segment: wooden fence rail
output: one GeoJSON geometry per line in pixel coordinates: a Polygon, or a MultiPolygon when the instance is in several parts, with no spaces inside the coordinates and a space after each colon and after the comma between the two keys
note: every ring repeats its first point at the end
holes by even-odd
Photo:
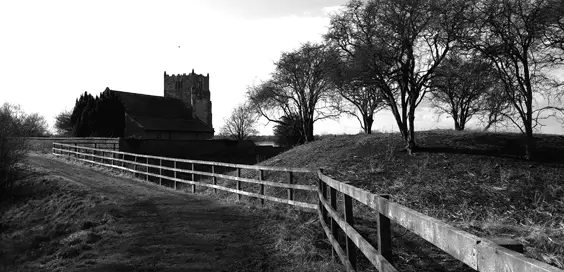
{"type": "Polygon", "coordinates": [[[293,180],[294,173],[312,173],[307,169],[235,164],[170,158],[135,154],[109,150],[104,150],[67,144],[53,143],[53,154],[71,156],[83,161],[123,170],[142,175],[148,180],[150,176],[158,178],[160,184],[162,179],[173,180],[175,189],[178,182],[192,185],[192,192],[196,191],[197,185],[238,194],[238,200],[243,195],[261,199],[261,203],[268,200],[317,210],[321,225],[333,248],[347,271],[357,271],[357,251],[361,252],[378,271],[389,272],[398,270],[391,264],[392,249],[391,221],[396,223],[424,239],[477,271],[496,272],[564,272],[560,269],[527,257],[522,254],[503,247],[490,240],[473,235],[451,226],[441,221],[423,214],[391,201],[388,195],[377,195],[331,178],[325,175],[321,169],[317,171],[318,184],[317,188],[308,185],[296,184],[293,180]],[[353,212],[353,199],[378,212],[377,221],[377,248],[370,244],[354,227],[353,212]],[[300,190],[317,192],[318,204],[295,201],[294,190],[300,190]],[[288,172],[287,183],[264,180],[264,171],[288,172]],[[287,199],[264,195],[264,185],[287,189],[287,199]],[[241,189],[241,182],[259,184],[259,192],[248,192],[241,189]],[[236,182],[236,189],[217,185],[217,178],[232,180],[236,182]],[[257,179],[241,177],[241,169],[257,170],[257,179]],[[217,173],[217,167],[228,167],[236,170],[236,176],[217,173]],[[197,182],[194,175],[212,177],[212,184],[197,182]],[[196,171],[194,165],[207,165],[212,167],[211,172],[196,171]],[[191,180],[178,178],[177,173],[191,174],[191,180]],[[182,169],[177,167],[178,162],[190,164],[190,169],[182,169]],[[342,205],[339,210],[338,194],[342,195],[342,205]],[[163,162],[173,162],[173,167],[163,166],[163,162]],[[347,237],[341,242],[338,238],[341,232],[347,237]],[[173,176],[163,175],[163,171],[174,172],[173,176]],[[151,173],[149,169],[158,169],[158,173],[151,173]],[[158,160],[158,163],[152,163],[148,160],[158,160]],[[129,163],[132,168],[127,167],[129,163]]]}
{"type": "Polygon", "coordinates": [[[323,170],[317,170],[319,181],[318,191],[319,199],[318,207],[320,221],[336,252],[348,271],[356,271],[356,250],[350,250],[350,242],[354,244],[379,271],[398,271],[391,265],[391,239],[390,222],[394,222],[416,234],[477,271],[498,272],[564,272],[560,269],[539,261],[526,257],[522,254],[503,247],[485,238],[481,238],[453,227],[439,220],[425,215],[389,200],[387,195],[377,195],[331,178],[323,174],[323,170]],[[378,249],[376,249],[355,230],[352,218],[352,198],[378,212],[378,249]],[[337,192],[344,196],[343,207],[345,218],[338,215],[336,201],[337,192]],[[346,253],[337,240],[339,231],[346,235],[346,253]],[[330,188],[330,202],[328,202],[327,188],[330,188]]]}
{"type": "Polygon", "coordinates": [[[177,183],[192,184],[192,192],[196,192],[196,186],[202,186],[212,188],[216,191],[221,190],[238,194],[238,199],[243,195],[260,199],[262,204],[264,204],[264,200],[268,200],[306,208],[316,209],[316,204],[297,201],[294,199],[293,190],[301,190],[315,192],[316,188],[313,186],[301,184],[294,184],[291,177],[287,183],[264,180],[264,171],[273,171],[293,173],[311,173],[309,169],[275,167],[235,164],[194,160],[179,159],[173,158],[144,155],[80,146],[72,144],[53,143],[53,154],[71,156],[78,160],[113,168],[131,172],[142,176],[147,180],[151,177],[158,179],[161,185],[163,179],[172,181],[174,183],[173,187],[176,188],[177,183]],[[292,191],[292,194],[288,194],[288,199],[265,195],[264,185],[285,188],[292,191]],[[259,192],[249,192],[241,190],[241,182],[259,184],[259,192]],[[230,188],[223,186],[217,184],[217,178],[232,180],[237,182],[237,189],[230,188]],[[240,177],[241,169],[254,170],[258,171],[258,179],[240,177]],[[224,167],[236,169],[237,176],[216,173],[216,167],[224,167]],[[194,170],[194,165],[205,165],[213,167],[211,172],[198,171],[194,170]],[[195,181],[195,175],[200,176],[212,177],[212,184],[195,181]],[[177,173],[191,174],[192,180],[181,179],[177,177],[177,173]],[[192,165],[190,170],[175,167],[179,163],[186,163],[192,165]],[[169,176],[163,175],[163,170],[173,172],[173,176],[169,176]],[[163,162],[170,162],[174,167],[163,166],[163,162]],[[152,169],[158,169],[158,173],[151,173],[152,169]],[[150,163],[150,160],[154,160],[158,163],[150,163]],[[129,159],[125,159],[126,155],[129,159]]]}

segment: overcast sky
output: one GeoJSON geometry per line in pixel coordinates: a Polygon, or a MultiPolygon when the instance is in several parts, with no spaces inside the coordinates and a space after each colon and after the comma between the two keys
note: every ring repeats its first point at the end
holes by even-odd
{"type": "MultiPolygon", "coordinates": [[[[334,11],[347,0],[214,0],[154,1],[0,1],[0,103],[7,102],[21,105],[26,112],[38,112],[46,117],[51,125],[56,114],[64,110],[72,110],[76,98],[85,91],[97,95],[107,87],[117,90],[163,96],[163,73],[173,74],[195,72],[201,74],[210,74],[210,87],[213,106],[213,124],[217,131],[234,107],[245,100],[246,87],[267,78],[274,68],[273,64],[282,52],[294,49],[308,41],[320,41],[329,22],[328,14],[334,11]]],[[[344,118],[339,121],[329,121],[316,124],[315,133],[357,133],[361,128],[356,120],[344,118]]],[[[452,128],[452,121],[436,117],[429,109],[421,109],[416,119],[418,129],[452,128]]],[[[391,113],[380,113],[374,125],[375,130],[390,131],[397,127],[391,113]]],[[[544,133],[564,133],[561,126],[555,123],[545,128],[544,133]]],[[[272,134],[271,126],[260,125],[261,134],[272,134]]]]}

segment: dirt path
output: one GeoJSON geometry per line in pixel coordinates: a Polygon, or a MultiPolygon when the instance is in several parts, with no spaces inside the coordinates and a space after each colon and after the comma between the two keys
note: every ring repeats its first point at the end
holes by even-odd
{"type": "Polygon", "coordinates": [[[246,212],[238,206],[223,204],[208,198],[175,191],[148,183],[95,170],[88,167],[66,162],[43,155],[30,154],[28,161],[30,165],[42,168],[51,175],[62,177],[70,182],[81,184],[102,195],[114,200],[119,208],[115,213],[118,218],[115,223],[121,231],[120,237],[104,238],[97,244],[96,256],[89,256],[90,260],[81,262],[81,266],[67,267],[73,271],[262,271],[270,270],[266,260],[268,252],[265,241],[255,232],[260,221],[260,217],[246,212]]]}

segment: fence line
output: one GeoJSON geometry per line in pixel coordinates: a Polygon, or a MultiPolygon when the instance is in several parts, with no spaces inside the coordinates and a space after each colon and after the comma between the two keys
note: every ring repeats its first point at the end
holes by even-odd
{"type": "Polygon", "coordinates": [[[53,143],[53,154],[60,155],[74,156],[78,160],[95,164],[127,171],[145,176],[147,181],[151,177],[159,179],[160,184],[163,179],[173,181],[175,189],[178,182],[192,185],[192,191],[195,192],[195,186],[202,186],[234,193],[239,194],[238,199],[242,195],[261,199],[261,203],[264,204],[264,200],[268,200],[300,207],[315,209],[317,204],[303,202],[294,200],[294,190],[317,191],[313,186],[293,183],[293,179],[290,178],[287,183],[276,182],[263,180],[263,171],[273,171],[293,173],[312,173],[308,169],[296,168],[284,168],[224,163],[171,158],[137,154],[118,151],[98,149],[87,147],[68,144],[53,143]],[[206,172],[193,170],[195,165],[221,166],[237,169],[237,176],[232,176],[223,174],[206,172]],[[265,195],[264,192],[264,185],[279,187],[285,188],[289,190],[288,199],[265,195]],[[259,179],[253,179],[240,177],[240,169],[259,170],[259,179]],[[258,193],[250,192],[241,190],[241,182],[260,184],[260,189],[258,193]],[[175,164],[179,163],[188,163],[192,165],[192,170],[163,166],[162,161],[171,162],[175,164]],[[217,178],[232,180],[237,182],[237,189],[230,188],[223,186],[217,184],[217,178]],[[195,181],[194,175],[212,177],[213,184],[206,183],[195,181]],[[192,175],[192,180],[183,179],[176,177],[177,173],[184,173],[192,175]],[[162,174],[162,170],[165,170],[174,172],[174,177],[167,176],[162,174]],[[160,160],[158,165],[148,163],[150,159],[160,160]],[[159,169],[159,173],[151,173],[150,169],[159,169]],[[124,156],[132,156],[134,160],[126,160],[124,156]],[[133,166],[132,168],[126,167],[125,164],[129,164],[133,166]],[[139,162],[139,158],[144,158],[144,161],[139,162]],[[139,171],[138,167],[144,169],[139,171]]]}
{"type": "Polygon", "coordinates": [[[398,271],[392,266],[391,221],[414,233],[475,270],[491,272],[501,271],[508,272],[564,272],[560,269],[527,257],[522,254],[503,247],[490,240],[473,235],[428,216],[389,200],[389,195],[377,195],[331,178],[325,175],[321,169],[317,171],[318,184],[317,188],[307,185],[294,184],[293,173],[312,173],[307,169],[235,164],[170,158],[98,149],[58,143],[53,143],[53,155],[74,155],[76,159],[83,161],[145,175],[148,181],[149,176],[159,178],[159,184],[163,178],[174,182],[174,189],[177,182],[192,184],[192,192],[196,191],[196,185],[236,193],[239,199],[244,195],[261,199],[261,203],[268,200],[306,208],[317,209],[320,222],[327,237],[347,271],[356,271],[357,261],[357,249],[365,256],[378,271],[389,272],[398,271]],[[378,212],[377,221],[378,232],[377,249],[355,230],[353,217],[353,199],[378,212]],[[318,204],[294,201],[294,190],[315,191],[318,196],[318,204]],[[283,183],[264,180],[264,171],[288,172],[288,183],[283,183]],[[264,185],[284,188],[288,190],[287,199],[264,195],[264,185]],[[258,193],[241,190],[241,182],[260,184],[258,193]],[[258,170],[258,179],[241,178],[241,169],[258,170]],[[236,189],[217,185],[217,177],[236,181],[236,189]],[[215,166],[234,168],[237,176],[227,175],[216,173],[215,166]],[[213,184],[204,183],[195,181],[195,175],[212,177],[213,184]],[[212,173],[194,170],[195,164],[212,166],[212,173]],[[177,168],[177,162],[191,164],[191,170],[177,168]],[[191,180],[177,178],[177,172],[191,174],[191,180]],[[337,204],[337,193],[342,195],[342,205],[340,210],[337,204]],[[163,175],[161,170],[174,171],[174,177],[163,175]],[[346,239],[341,244],[338,238],[340,232],[344,233],[346,239]],[[174,167],[162,166],[163,161],[174,162],[174,167]],[[149,159],[160,160],[158,165],[150,164],[149,159]],[[149,172],[150,168],[159,169],[159,174],[149,172]],[[126,160],[124,156],[132,156],[134,161],[126,160]],[[146,171],[137,170],[137,166],[145,167],[146,171]],[[125,166],[126,162],[133,165],[133,169],[125,166]],[[145,162],[138,162],[139,158],[144,158],[145,162]],[[111,158],[105,155],[111,153],[111,158]],[[339,216],[339,209],[343,215],[339,216]]]}
{"type": "MultiPolygon", "coordinates": [[[[347,236],[379,271],[397,271],[391,264],[391,241],[390,220],[421,237],[450,255],[466,264],[477,271],[495,272],[499,271],[510,272],[564,272],[560,269],[539,261],[526,257],[522,254],[503,247],[487,239],[478,237],[449,225],[439,220],[425,215],[389,200],[383,195],[377,195],[345,183],[333,179],[323,174],[323,170],[318,170],[319,186],[318,192],[319,198],[320,219],[325,229],[329,220],[330,223],[332,240],[336,240],[341,230],[347,236]],[[352,202],[346,198],[352,198],[369,207],[378,211],[378,251],[373,247],[355,230],[352,222],[343,218],[337,213],[336,196],[337,191],[345,197],[344,203],[345,217],[352,217],[352,202]],[[328,186],[331,191],[329,205],[327,191],[328,186]]],[[[355,271],[356,254],[348,251],[346,255],[341,248],[337,253],[341,259],[347,259],[353,266],[346,271],[355,271]]],[[[334,247],[342,247],[338,244],[333,243],[334,247]]],[[[349,247],[348,241],[345,246],[349,247]]]]}

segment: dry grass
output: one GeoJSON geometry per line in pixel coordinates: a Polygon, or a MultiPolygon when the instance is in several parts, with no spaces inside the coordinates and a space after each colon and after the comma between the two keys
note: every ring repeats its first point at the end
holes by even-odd
{"type": "Polygon", "coordinates": [[[112,222],[116,219],[113,212],[116,208],[115,203],[103,196],[91,193],[87,189],[75,184],[70,183],[62,178],[46,175],[37,169],[27,169],[25,178],[18,180],[10,197],[2,200],[0,204],[1,214],[1,230],[0,271],[58,271],[64,267],[70,262],[82,262],[75,257],[86,255],[96,251],[96,243],[102,237],[111,238],[119,235],[119,230],[113,229],[112,222]]]}
{"type": "MultiPolygon", "coordinates": [[[[431,131],[418,134],[418,141],[423,148],[413,157],[403,152],[401,138],[396,134],[356,135],[327,137],[307,145],[300,146],[267,161],[262,164],[292,167],[324,168],[329,175],[375,193],[392,195],[392,200],[482,237],[511,237],[524,244],[526,255],[564,269],[564,185],[561,180],[564,175],[564,154],[564,139],[559,136],[541,135],[538,140],[539,161],[529,162],[521,159],[522,145],[519,136],[514,134],[496,134],[472,132],[431,131]]],[[[395,226],[397,238],[394,242],[395,251],[394,260],[402,271],[440,271],[439,266],[447,267],[442,271],[464,271],[466,267],[432,249],[428,252],[419,252],[430,246],[414,237],[395,226]],[[428,263],[425,258],[432,259],[428,263]]],[[[360,221],[372,222],[373,213],[360,206],[356,208],[360,221]]]]}

